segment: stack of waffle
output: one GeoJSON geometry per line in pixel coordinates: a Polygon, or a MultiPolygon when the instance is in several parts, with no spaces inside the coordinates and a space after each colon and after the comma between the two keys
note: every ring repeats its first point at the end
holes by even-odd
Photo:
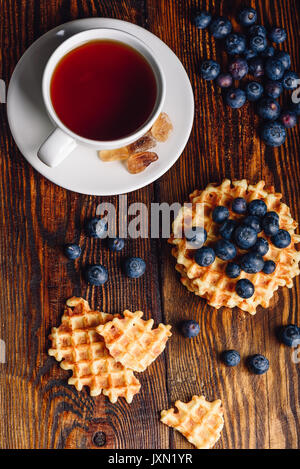
{"type": "MultiPolygon", "coordinates": [[[[232,308],[236,306],[251,314],[255,314],[257,306],[261,305],[266,308],[275,291],[281,286],[293,287],[293,279],[299,272],[300,252],[296,251],[295,244],[300,243],[300,236],[294,233],[298,224],[291,216],[289,207],[281,202],[282,195],[275,192],[273,186],[265,190],[265,183],[261,181],[255,185],[248,185],[246,180],[232,182],[226,178],[221,185],[210,184],[202,191],[195,190],[190,196],[190,203],[181,209],[173,225],[173,232],[169,241],[174,247],[171,251],[177,262],[176,269],[181,274],[181,282],[192,292],[206,299],[208,304],[218,309],[223,306],[232,308]],[[275,211],[280,217],[280,228],[287,230],[290,234],[292,240],[291,245],[284,249],[278,249],[271,242],[269,252],[264,256],[265,260],[272,259],[276,264],[276,271],[271,275],[267,275],[262,272],[253,275],[242,272],[238,279],[227,278],[225,271],[227,262],[217,258],[213,264],[208,267],[201,267],[194,260],[194,250],[189,248],[189,244],[182,234],[187,229],[198,226],[203,226],[207,232],[207,245],[213,244],[220,238],[218,231],[219,227],[212,219],[212,213],[215,207],[222,205],[230,208],[233,200],[238,197],[244,197],[248,203],[258,198],[265,202],[269,211],[275,211]],[[240,298],[235,291],[236,282],[242,278],[249,278],[255,287],[255,293],[250,299],[240,298]]],[[[238,220],[243,216],[230,212],[230,218],[238,220]]],[[[242,255],[242,250],[237,253],[242,255]]]]}

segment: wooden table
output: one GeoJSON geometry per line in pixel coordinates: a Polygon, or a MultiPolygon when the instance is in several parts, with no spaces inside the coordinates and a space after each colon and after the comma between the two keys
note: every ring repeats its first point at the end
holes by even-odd
{"type": "MultiPolygon", "coordinates": [[[[32,169],[19,152],[11,136],[7,123],[5,105],[0,106],[2,127],[0,139],[0,223],[1,289],[0,338],[6,342],[6,364],[0,364],[0,448],[96,448],[94,434],[100,431],[106,435],[105,448],[192,448],[185,439],[159,422],[159,412],[179,400],[189,400],[193,394],[203,394],[209,399],[222,398],[225,411],[225,427],[216,448],[296,448],[299,444],[299,366],[291,361],[291,349],[279,344],[275,335],[276,327],[286,323],[300,323],[299,313],[300,283],[298,278],[292,291],[285,288],[276,293],[268,311],[259,308],[255,317],[233,310],[215,310],[181,286],[166,240],[128,240],[124,254],[144,257],[148,266],[146,275],[138,281],[129,281],[120,273],[118,256],[111,254],[98,242],[85,237],[82,228],[87,217],[94,215],[98,203],[104,199],[72,193],[54,185],[32,169]],[[115,313],[127,308],[144,310],[146,316],[173,325],[174,333],[165,353],[140,377],[143,387],[130,406],[122,400],[113,405],[103,396],[94,398],[67,385],[68,372],[63,371],[47,353],[49,345],[48,336],[51,326],[58,325],[65,299],[72,295],[84,296],[93,306],[115,313]],[[89,288],[81,276],[82,266],[99,261],[110,268],[110,281],[102,288],[89,288]],[[267,374],[259,377],[249,374],[243,359],[251,353],[263,353],[269,358],[271,366],[267,374]],[[200,322],[201,332],[195,340],[184,339],[176,331],[176,323],[185,318],[192,318],[200,322]],[[220,363],[219,353],[228,347],[239,350],[243,358],[239,368],[229,369],[220,363]],[[67,241],[78,241],[84,249],[82,258],[74,263],[67,261],[61,253],[61,246],[67,241]]],[[[207,32],[197,31],[191,22],[192,12],[197,5],[233,17],[242,1],[118,0],[0,0],[0,36],[1,40],[0,77],[8,83],[17,61],[34,40],[55,26],[73,19],[94,16],[113,17],[133,22],[148,29],[165,41],[179,57],[188,72],[195,93],[196,111],[193,132],[183,155],[169,172],[154,184],[128,195],[128,202],[185,202],[191,191],[213,181],[219,182],[225,177],[256,182],[263,179],[284,194],[284,200],[290,205],[293,216],[299,219],[300,199],[299,126],[290,132],[285,145],[278,149],[266,148],[257,135],[258,120],[249,102],[241,111],[224,107],[218,87],[199,79],[199,64],[204,56],[224,60],[224,54],[207,32]]],[[[263,24],[281,24],[289,33],[284,47],[292,54],[293,69],[300,71],[299,54],[300,19],[296,0],[258,0],[247,2],[255,7],[263,24]]],[[[117,202],[116,196],[104,200],[117,202]]]]}

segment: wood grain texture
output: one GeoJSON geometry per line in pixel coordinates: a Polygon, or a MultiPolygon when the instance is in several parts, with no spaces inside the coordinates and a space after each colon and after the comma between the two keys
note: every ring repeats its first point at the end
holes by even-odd
{"type": "MultiPolygon", "coordinates": [[[[299,366],[291,362],[291,350],[277,343],[275,328],[284,323],[300,323],[299,313],[300,283],[298,278],[292,290],[282,289],[276,294],[268,310],[259,309],[255,317],[233,310],[216,311],[181,287],[166,241],[144,239],[128,242],[124,253],[119,257],[105,250],[101,243],[85,237],[82,227],[86,218],[94,214],[98,203],[105,198],[78,195],[55,186],[33,170],[18,151],[9,132],[4,105],[0,105],[2,131],[0,135],[0,261],[0,338],[6,341],[8,363],[0,365],[0,448],[95,448],[95,434],[103,431],[106,437],[104,448],[192,448],[185,439],[159,422],[159,412],[173,404],[176,399],[187,400],[194,394],[205,394],[208,399],[222,398],[225,411],[225,427],[217,448],[299,448],[299,366]],[[64,301],[73,294],[87,298],[91,304],[112,313],[125,309],[142,309],[147,317],[174,325],[174,333],[165,353],[141,376],[142,390],[130,406],[121,400],[113,406],[103,397],[91,398],[87,391],[79,393],[67,384],[67,374],[46,353],[49,344],[47,338],[51,327],[58,324],[64,301]],[[220,365],[219,354],[224,348],[236,348],[243,358],[252,353],[264,353],[272,365],[267,375],[259,377],[249,374],[243,361],[237,370],[220,365]],[[143,256],[149,265],[146,275],[137,282],[128,281],[119,271],[120,259],[128,254],[143,256]],[[82,278],[82,266],[92,262],[100,262],[109,266],[110,282],[101,289],[88,287],[82,278]],[[183,318],[195,318],[201,326],[200,336],[190,341],[183,339],[176,331],[176,324],[183,318]],[[61,253],[61,246],[68,241],[78,241],[83,248],[83,257],[74,263],[67,261],[61,253]]],[[[128,202],[185,202],[192,191],[214,181],[219,182],[225,177],[237,179],[246,178],[252,182],[263,179],[284,194],[284,200],[290,205],[293,216],[299,219],[300,207],[299,126],[290,131],[286,144],[278,149],[266,148],[257,136],[258,121],[251,104],[237,111],[224,106],[219,88],[199,78],[199,65],[203,57],[216,58],[225,64],[225,57],[221,47],[204,31],[196,30],[191,21],[194,9],[200,7],[233,17],[244,2],[165,0],[0,0],[0,77],[8,82],[18,59],[32,42],[53,27],[72,19],[95,16],[113,17],[133,22],[148,29],[165,41],[182,61],[190,77],[195,94],[196,110],[193,132],[183,155],[170,171],[154,184],[128,195],[128,202]]],[[[246,3],[256,8],[262,23],[283,25],[288,31],[288,39],[284,46],[292,55],[293,69],[299,72],[299,39],[300,21],[296,0],[253,0],[246,3]]],[[[109,197],[106,201],[117,203],[117,197],[109,197]]]]}

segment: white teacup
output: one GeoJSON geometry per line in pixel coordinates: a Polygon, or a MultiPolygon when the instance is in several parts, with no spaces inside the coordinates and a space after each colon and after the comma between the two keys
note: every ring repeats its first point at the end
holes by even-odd
{"type": "Polygon", "coordinates": [[[95,148],[95,150],[106,150],[120,148],[128,145],[132,143],[149,131],[160,113],[165,99],[165,79],[160,65],[154,55],[154,52],[142,41],[135,36],[117,29],[100,28],[81,32],[64,41],[54,52],[47,63],[43,76],[42,89],[44,102],[49,115],[56,127],[39,149],[38,154],[39,159],[48,166],[54,167],[60,164],[76,147],[80,143],[95,148]],[[130,46],[142,55],[150,65],[155,77],[157,86],[157,95],[155,104],[152,113],[143,125],[130,135],[116,140],[104,141],[91,140],[78,135],[65,126],[56,113],[51,100],[50,91],[51,80],[53,73],[61,59],[72,50],[88,42],[97,40],[115,40],[130,46]]]}

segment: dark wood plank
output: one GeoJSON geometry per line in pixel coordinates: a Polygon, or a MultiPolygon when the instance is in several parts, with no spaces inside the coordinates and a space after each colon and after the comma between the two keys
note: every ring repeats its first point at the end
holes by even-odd
{"type": "MultiPolygon", "coordinates": [[[[255,317],[235,311],[215,311],[180,285],[166,241],[137,240],[129,242],[122,256],[110,255],[101,242],[87,240],[82,229],[85,219],[95,213],[97,205],[103,198],[78,195],[55,186],[34,171],[18,152],[8,129],[4,105],[0,105],[2,128],[0,139],[0,225],[1,292],[0,299],[0,336],[7,344],[7,364],[0,364],[0,413],[0,448],[95,448],[93,437],[98,430],[106,434],[106,448],[190,448],[189,442],[159,423],[159,411],[178,399],[187,400],[194,394],[204,393],[209,399],[222,398],[225,410],[225,427],[218,448],[295,448],[299,446],[299,366],[292,363],[290,350],[278,344],[274,332],[279,324],[299,321],[299,278],[292,290],[284,289],[277,293],[268,311],[260,309],[255,317]],[[46,353],[49,344],[47,339],[51,326],[58,324],[64,300],[73,294],[85,297],[93,304],[108,312],[118,312],[126,307],[144,310],[146,316],[175,325],[180,319],[192,317],[200,321],[201,333],[194,341],[186,341],[175,331],[165,354],[141,376],[142,390],[130,406],[123,402],[113,405],[103,398],[91,398],[86,391],[79,393],[66,384],[66,374],[46,353]],[[256,352],[267,354],[271,363],[271,370],[263,377],[251,377],[242,363],[238,369],[229,370],[220,365],[218,353],[225,348],[237,348],[243,357],[256,352]],[[128,254],[142,255],[150,266],[145,277],[133,283],[127,281],[118,270],[120,258],[128,254]],[[88,288],[82,278],[82,268],[89,262],[100,262],[110,267],[110,282],[101,289],[88,288]],[[73,265],[60,254],[60,247],[67,241],[79,241],[83,249],[83,257],[73,265]]],[[[250,105],[236,112],[224,107],[219,89],[199,79],[199,65],[202,57],[215,57],[221,61],[225,56],[208,33],[196,30],[190,21],[195,7],[206,7],[217,13],[233,16],[243,2],[135,0],[68,0],[17,1],[0,0],[0,77],[8,82],[17,60],[35,39],[56,25],[73,19],[92,16],[109,16],[136,23],[149,29],[163,39],[181,59],[191,79],[196,101],[195,125],[186,150],[174,167],[155,184],[129,195],[128,202],[143,202],[149,206],[152,201],[183,202],[194,188],[202,188],[211,181],[220,181],[225,177],[238,179],[244,177],[253,182],[263,178],[282,192],[295,217],[299,212],[299,127],[290,131],[287,143],[280,149],[265,149],[257,135],[258,121],[250,105]]],[[[249,1],[257,9],[262,23],[283,25],[288,31],[288,40],[284,47],[292,53],[293,69],[300,71],[297,0],[249,1]]],[[[104,199],[117,204],[117,197],[104,199]]]]}

